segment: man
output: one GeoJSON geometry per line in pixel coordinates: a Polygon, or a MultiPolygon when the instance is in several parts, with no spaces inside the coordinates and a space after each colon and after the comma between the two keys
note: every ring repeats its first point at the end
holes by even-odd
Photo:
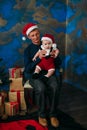
{"type": "Polygon", "coordinates": [[[40,124],[45,127],[46,126],[48,125],[47,118],[46,119],[47,114],[46,97],[49,96],[49,101],[50,107],[49,116],[51,124],[53,127],[57,127],[59,126],[59,122],[56,116],[57,103],[58,97],[58,83],[55,75],[50,76],[46,83],[42,80],[41,76],[47,72],[45,71],[44,71],[39,74],[39,78],[37,79],[33,79],[32,76],[34,72],[36,64],[39,63],[43,56],[44,56],[45,52],[46,51],[42,50],[39,57],[34,61],[32,60],[34,56],[39,49],[41,45],[40,36],[40,32],[37,25],[32,23],[29,23],[25,25],[23,29],[23,35],[31,40],[31,44],[29,44],[29,46],[25,49],[24,54],[24,69],[25,67],[24,72],[24,87],[26,87],[29,80],[29,84],[33,87],[33,90],[35,94],[35,102],[36,104],[39,108],[38,115],[39,113],[38,117],[39,115],[38,119],[40,124]],[[49,93],[47,96],[47,92],[49,93]]]}

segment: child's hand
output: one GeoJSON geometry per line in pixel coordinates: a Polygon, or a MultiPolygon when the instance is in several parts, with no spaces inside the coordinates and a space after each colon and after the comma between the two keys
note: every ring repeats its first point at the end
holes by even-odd
{"type": "Polygon", "coordinates": [[[56,58],[59,54],[59,49],[55,49],[57,50],[52,50],[52,52],[50,52],[51,57],[56,58]]]}
{"type": "Polygon", "coordinates": [[[39,57],[41,60],[43,56],[44,58],[46,54],[46,51],[45,50],[41,50],[39,54],[39,57]]]}
{"type": "Polygon", "coordinates": [[[32,60],[32,61],[36,61],[36,60],[35,56],[32,60]]]}

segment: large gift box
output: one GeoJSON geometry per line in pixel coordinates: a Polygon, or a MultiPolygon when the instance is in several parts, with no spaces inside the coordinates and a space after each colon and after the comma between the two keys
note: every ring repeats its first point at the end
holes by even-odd
{"type": "Polygon", "coordinates": [[[26,105],[24,97],[24,91],[13,91],[15,90],[9,92],[9,101],[11,102],[15,102],[16,100],[19,104],[20,111],[21,110],[26,110],[26,105]]]}
{"type": "Polygon", "coordinates": [[[19,106],[18,102],[6,102],[5,105],[5,114],[7,114],[9,116],[13,116],[19,113],[19,106]]]}
{"type": "Polygon", "coordinates": [[[15,78],[17,79],[13,78],[10,78],[11,81],[12,79],[12,83],[10,83],[10,91],[13,90],[17,91],[20,90],[20,91],[24,90],[24,88],[22,84],[22,78],[15,78]]]}

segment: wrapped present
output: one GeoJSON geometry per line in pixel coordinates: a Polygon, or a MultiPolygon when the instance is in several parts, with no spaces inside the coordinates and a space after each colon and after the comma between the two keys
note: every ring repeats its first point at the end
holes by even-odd
{"type": "Polygon", "coordinates": [[[3,103],[4,105],[4,98],[1,94],[0,96],[0,107],[3,103]]]}
{"type": "Polygon", "coordinates": [[[23,91],[24,89],[23,85],[22,84],[22,78],[16,78],[18,79],[12,78],[9,79],[12,80],[12,83],[10,83],[10,91],[12,90],[19,91],[17,90],[23,91]]]}
{"type": "Polygon", "coordinates": [[[26,110],[26,105],[24,97],[24,91],[17,91],[13,90],[9,92],[9,101],[11,102],[15,102],[16,100],[19,104],[20,111],[21,110],[26,110]]]}
{"type": "Polygon", "coordinates": [[[6,102],[5,105],[5,114],[11,116],[13,116],[19,113],[19,106],[18,102],[6,102]]]}
{"type": "Polygon", "coordinates": [[[4,104],[5,100],[7,97],[7,92],[2,91],[1,93],[0,91],[0,105],[4,104]]]}
{"type": "Polygon", "coordinates": [[[0,116],[3,116],[4,114],[4,104],[7,97],[7,92],[3,91],[1,91],[0,94],[0,116]]]}
{"type": "Polygon", "coordinates": [[[0,105],[0,115],[1,117],[4,113],[4,104],[0,105]]]}
{"type": "Polygon", "coordinates": [[[20,78],[21,76],[21,68],[17,67],[13,68],[10,68],[9,71],[9,77],[12,78],[20,78]]]}

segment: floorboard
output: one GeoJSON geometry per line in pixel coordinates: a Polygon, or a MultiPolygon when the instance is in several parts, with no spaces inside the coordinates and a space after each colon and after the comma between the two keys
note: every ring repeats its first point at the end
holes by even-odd
{"type": "Polygon", "coordinates": [[[65,113],[71,116],[74,120],[80,124],[85,128],[87,128],[87,92],[86,92],[75,87],[68,84],[63,84],[61,89],[60,96],[59,105],[59,109],[60,109],[65,113]]]}

